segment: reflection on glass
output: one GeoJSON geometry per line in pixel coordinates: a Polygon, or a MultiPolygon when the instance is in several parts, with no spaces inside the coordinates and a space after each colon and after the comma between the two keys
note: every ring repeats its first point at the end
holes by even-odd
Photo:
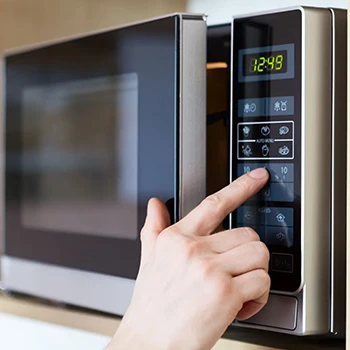
{"type": "Polygon", "coordinates": [[[138,78],[136,73],[69,82],[52,85],[30,87],[24,90],[22,98],[23,102],[23,158],[22,216],[23,225],[30,228],[106,236],[128,239],[137,239],[137,169],[138,109],[138,78]]]}

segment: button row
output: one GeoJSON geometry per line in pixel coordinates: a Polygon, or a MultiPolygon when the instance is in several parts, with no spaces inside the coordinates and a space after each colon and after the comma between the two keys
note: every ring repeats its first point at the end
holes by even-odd
{"type": "Polygon", "coordinates": [[[254,231],[258,233],[260,240],[269,246],[281,247],[285,247],[289,248],[293,246],[294,240],[294,232],[293,228],[287,227],[262,226],[260,226],[236,225],[239,227],[251,227],[254,231]]]}
{"type": "Polygon", "coordinates": [[[238,102],[238,117],[256,117],[275,116],[279,116],[294,115],[294,96],[282,96],[280,97],[263,98],[241,99],[238,102]]]}
{"type": "Polygon", "coordinates": [[[262,167],[267,169],[270,174],[270,182],[294,182],[294,164],[288,163],[262,163],[247,162],[243,163],[238,163],[238,177],[253,170],[257,168],[261,168],[262,167]]]}
{"type": "Polygon", "coordinates": [[[255,139],[253,140],[266,139],[271,139],[273,143],[280,139],[287,140],[294,140],[294,121],[287,121],[285,122],[272,122],[240,123],[238,125],[238,139],[241,141],[255,139]]]}
{"type": "Polygon", "coordinates": [[[239,224],[251,226],[252,225],[259,226],[263,226],[267,225],[284,227],[288,226],[292,227],[294,224],[294,215],[293,208],[268,207],[250,206],[242,206],[237,209],[237,223],[239,224]]]}
{"type": "Polygon", "coordinates": [[[253,159],[257,160],[262,159],[274,159],[278,160],[283,159],[294,159],[293,141],[285,141],[281,142],[268,143],[248,142],[239,142],[238,147],[238,160],[253,159]]]}

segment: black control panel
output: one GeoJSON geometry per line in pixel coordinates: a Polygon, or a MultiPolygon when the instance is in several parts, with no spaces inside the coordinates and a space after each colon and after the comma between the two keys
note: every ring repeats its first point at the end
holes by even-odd
{"type": "Polygon", "coordinates": [[[297,291],[301,282],[301,164],[302,90],[302,70],[301,33],[302,23],[300,10],[290,12],[238,19],[234,20],[233,42],[232,93],[232,103],[233,107],[231,131],[232,153],[232,180],[258,167],[264,167],[270,172],[270,180],[265,188],[233,213],[231,220],[231,227],[252,227],[268,247],[271,255],[269,271],[273,290],[288,292],[297,291]]]}

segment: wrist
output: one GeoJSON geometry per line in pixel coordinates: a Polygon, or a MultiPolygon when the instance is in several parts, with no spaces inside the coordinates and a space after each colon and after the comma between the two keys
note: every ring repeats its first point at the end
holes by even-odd
{"type": "Polygon", "coordinates": [[[157,344],[157,340],[152,338],[151,334],[148,334],[147,328],[140,325],[140,320],[132,321],[129,316],[130,315],[125,315],[113,338],[106,348],[105,350],[164,350],[168,348],[161,347],[157,344]]]}

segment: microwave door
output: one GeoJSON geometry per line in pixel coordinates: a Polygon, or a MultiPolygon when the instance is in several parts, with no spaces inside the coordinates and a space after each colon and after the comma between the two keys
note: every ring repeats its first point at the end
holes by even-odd
{"type": "Polygon", "coordinates": [[[131,298],[140,258],[140,231],[145,219],[148,199],[158,197],[167,204],[173,222],[179,220],[205,197],[206,67],[206,25],[203,16],[172,15],[163,18],[43,45],[10,53],[5,57],[6,179],[5,222],[5,254],[1,259],[2,280],[6,289],[117,314],[124,314],[131,298]]]}

